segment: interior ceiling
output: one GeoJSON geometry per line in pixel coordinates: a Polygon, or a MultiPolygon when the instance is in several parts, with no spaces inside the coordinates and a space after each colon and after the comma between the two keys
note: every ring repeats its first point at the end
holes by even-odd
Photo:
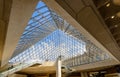
{"type": "Polygon", "coordinates": [[[112,34],[114,38],[119,46],[120,48],[120,0],[93,0],[99,12],[106,24],[108,28],[112,34]]]}
{"type": "MultiPolygon", "coordinates": [[[[35,7],[38,1],[39,0],[12,0],[12,3],[11,4],[7,4],[7,5],[11,5],[11,9],[9,13],[10,14],[9,21],[7,25],[8,25],[6,36],[6,38],[4,38],[5,42],[4,46],[4,50],[1,52],[3,52],[2,55],[2,59],[1,66],[2,66],[8,63],[8,61],[11,57],[19,40],[21,35],[23,32],[25,28],[25,26],[26,26],[29,19],[32,14],[35,7]]],[[[4,11],[3,14],[5,14],[4,11]]]]}

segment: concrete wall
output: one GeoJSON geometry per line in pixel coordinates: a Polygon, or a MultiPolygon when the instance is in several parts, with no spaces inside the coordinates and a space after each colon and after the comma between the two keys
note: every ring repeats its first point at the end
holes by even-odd
{"type": "Polygon", "coordinates": [[[2,56],[5,42],[6,35],[8,26],[9,19],[10,13],[12,2],[12,0],[0,0],[0,66],[1,64],[2,56]]]}
{"type": "Polygon", "coordinates": [[[47,75],[32,75],[29,77],[50,77],[47,75]]]}
{"type": "Polygon", "coordinates": [[[52,0],[51,1],[51,2],[48,0],[42,0],[50,7],[55,11],[63,18],[73,26],[79,31],[89,40],[92,42],[102,50],[108,53],[113,58],[117,61],[119,62],[120,60],[120,58],[118,54],[120,54],[118,46],[116,46],[116,44],[108,31],[105,26],[106,26],[102,19],[100,17],[99,13],[98,13],[96,8],[95,8],[93,3],[92,0],[54,0],[56,1],[52,0]]]}
{"type": "MultiPolygon", "coordinates": [[[[104,21],[99,14],[92,1],[93,0],[56,0],[58,4],[74,18],[80,25],[80,26],[78,26],[73,25],[74,27],[84,34],[87,38],[88,39],[93,42],[93,43],[104,51],[106,52],[114,58],[115,60],[120,61],[120,56],[119,58],[120,51],[118,46],[114,40],[112,36],[108,30],[108,28],[107,28],[105,23],[104,22],[104,21]],[[87,34],[88,33],[82,32],[83,30],[82,31],[80,28],[81,25],[91,36],[92,34],[92,37],[87,34]],[[104,46],[101,46],[102,45],[104,46]]],[[[64,18],[66,17],[61,14],[64,18]]]]}
{"type": "Polygon", "coordinates": [[[49,77],[47,76],[32,76],[35,77],[49,77]]]}
{"type": "Polygon", "coordinates": [[[27,75],[15,74],[11,74],[13,75],[9,75],[8,77],[27,77],[27,75]]]}

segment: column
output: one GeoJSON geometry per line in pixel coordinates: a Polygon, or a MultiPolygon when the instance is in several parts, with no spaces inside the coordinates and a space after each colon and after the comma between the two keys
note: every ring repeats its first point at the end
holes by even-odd
{"type": "Polygon", "coordinates": [[[81,72],[81,77],[88,77],[88,76],[87,72],[81,72]]]}
{"type": "Polygon", "coordinates": [[[61,56],[59,56],[57,60],[56,67],[56,77],[62,77],[61,68],[62,64],[61,60],[61,56]]]}

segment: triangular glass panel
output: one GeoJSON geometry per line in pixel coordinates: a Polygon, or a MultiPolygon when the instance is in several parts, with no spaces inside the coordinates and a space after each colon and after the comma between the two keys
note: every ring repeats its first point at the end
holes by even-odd
{"type": "Polygon", "coordinates": [[[65,20],[56,13],[45,4],[44,2],[40,1],[39,2],[32,16],[29,21],[27,26],[16,48],[15,52],[13,56],[15,56],[9,62],[16,63],[16,62],[21,63],[32,60],[41,60],[46,61],[44,60],[54,61],[56,60],[58,56],[64,56],[65,61],[64,64],[66,64],[70,66],[77,64],[81,64],[98,61],[106,59],[110,58],[108,57],[110,56],[96,46],[86,38],[76,29],[65,20]],[[71,62],[73,63],[70,62],[70,60],[75,60],[71,62]],[[17,54],[20,54],[16,56],[15,55],[17,54]],[[73,62],[78,61],[75,63],[73,62]],[[79,58],[79,59],[76,58],[80,57],[79,58]],[[72,65],[70,65],[71,63],[72,65]]]}

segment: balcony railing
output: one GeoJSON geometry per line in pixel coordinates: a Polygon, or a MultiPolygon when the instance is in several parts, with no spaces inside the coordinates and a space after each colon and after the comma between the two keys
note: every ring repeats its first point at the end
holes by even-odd
{"type": "Polygon", "coordinates": [[[84,64],[88,64],[96,62],[105,60],[110,59],[111,59],[108,54],[104,53],[85,53],[82,55],[80,55],[73,57],[63,60],[63,65],[65,65],[69,67],[79,66],[84,64]]]}

